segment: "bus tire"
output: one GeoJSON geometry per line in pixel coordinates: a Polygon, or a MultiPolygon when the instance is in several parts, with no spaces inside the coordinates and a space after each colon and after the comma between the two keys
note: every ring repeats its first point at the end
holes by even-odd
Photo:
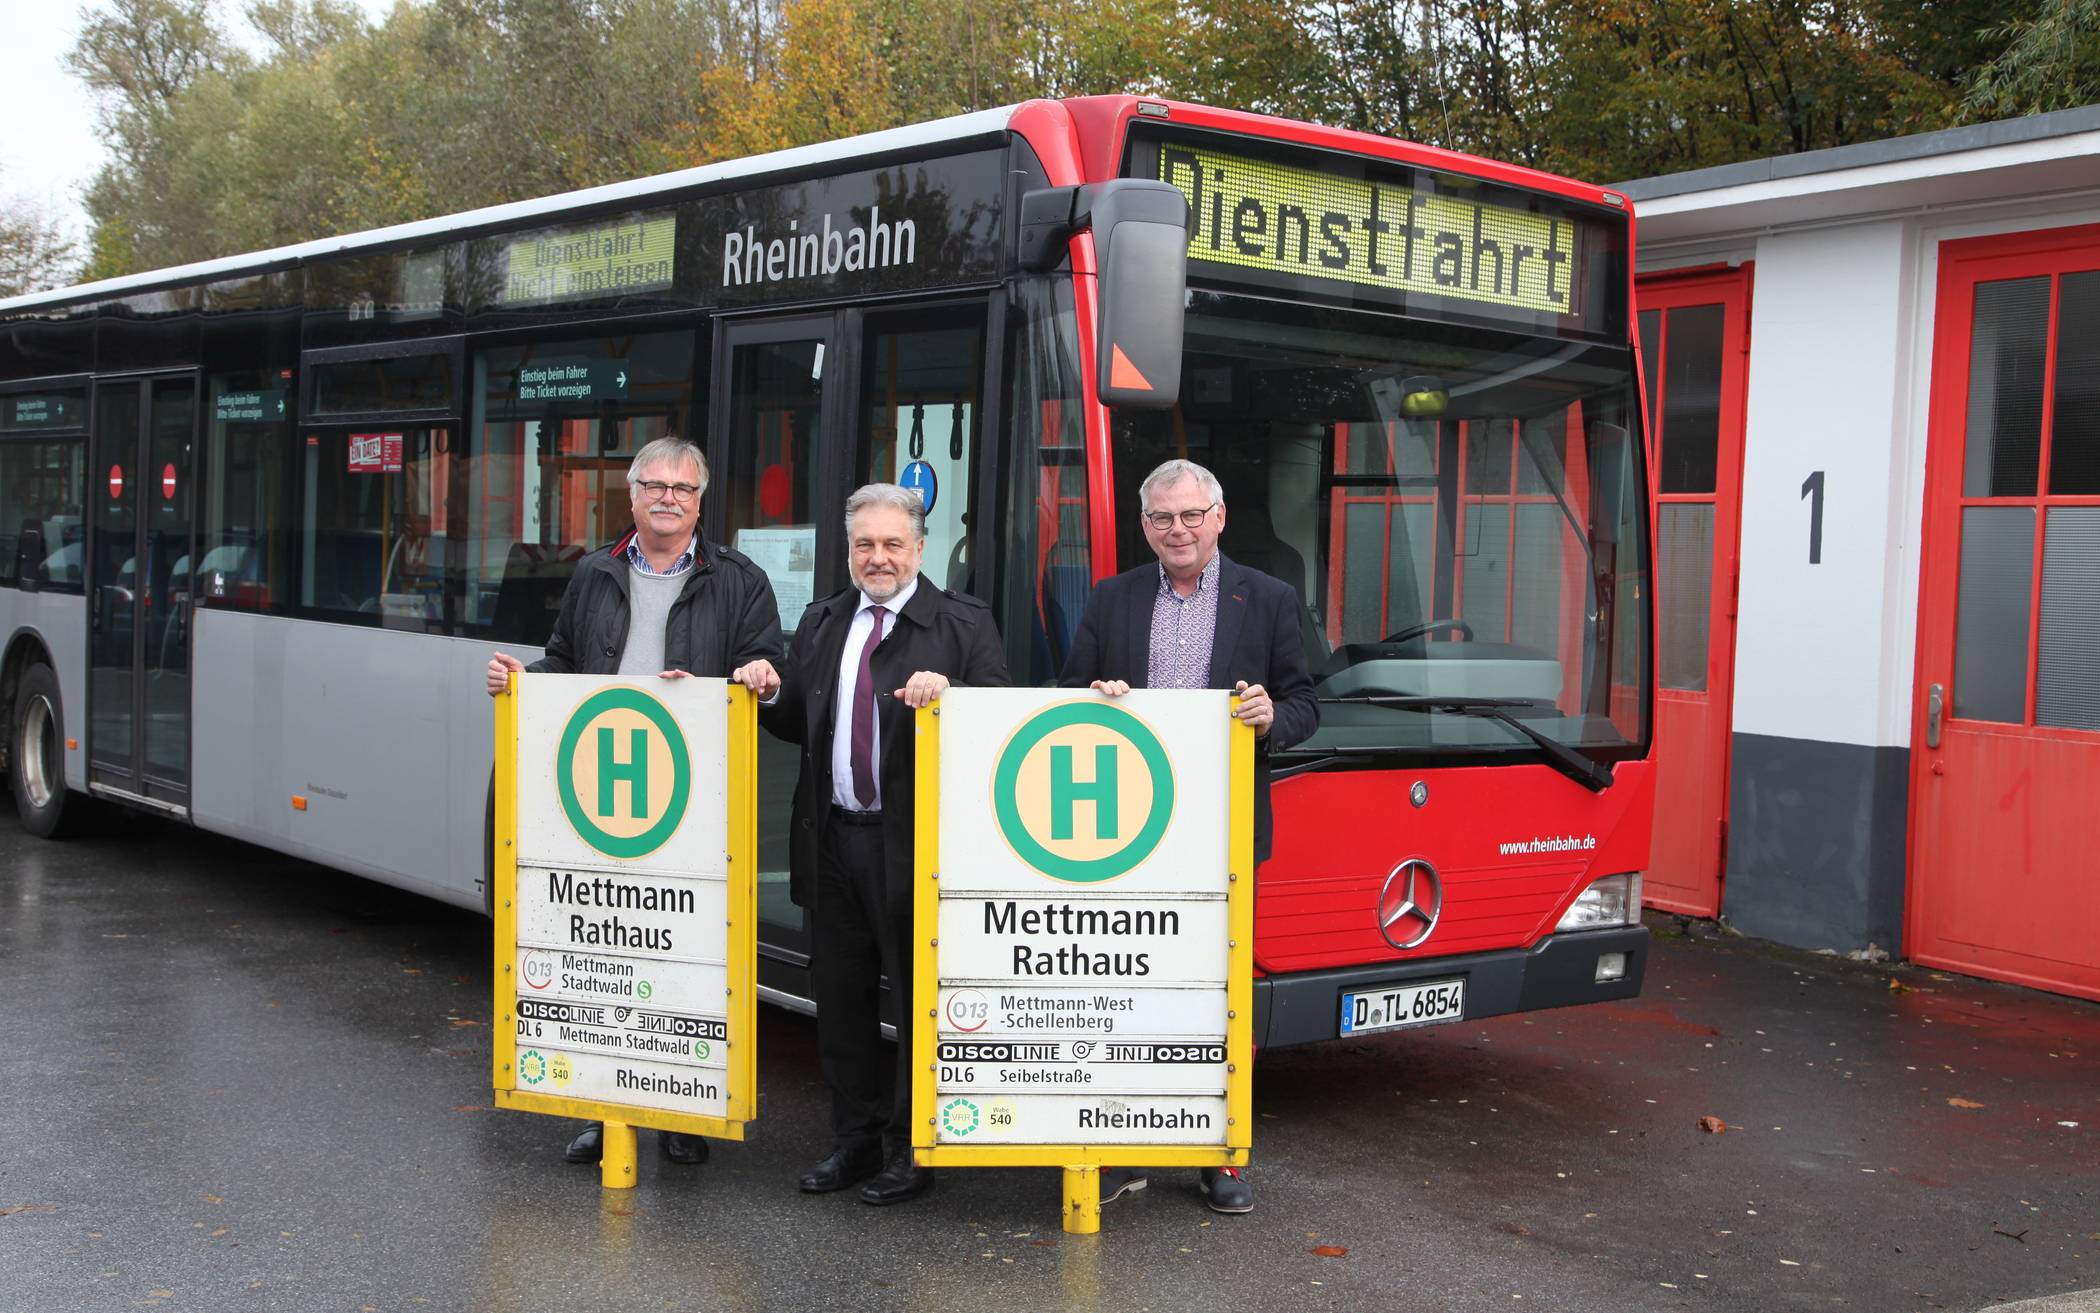
{"type": "Polygon", "coordinates": [[[64,776],[64,726],[60,688],[53,670],[41,661],[32,661],[24,670],[18,686],[10,720],[9,778],[21,825],[30,833],[42,838],[63,838],[80,832],[86,823],[91,800],[67,789],[64,776]]]}

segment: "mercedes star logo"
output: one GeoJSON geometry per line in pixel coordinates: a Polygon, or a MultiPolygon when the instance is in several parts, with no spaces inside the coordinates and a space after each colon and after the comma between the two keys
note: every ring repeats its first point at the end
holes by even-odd
{"type": "Polygon", "coordinates": [[[1423,859],[1410,858],[1397,865],[1385,880],[1378,903],[1378,920],[1381,934],[1392,947],[1403,950],[1411,949],[1425,942],[1433,931],[1441,915],[1443,896],[1441,879],[1435,869],[1423,859]]]}

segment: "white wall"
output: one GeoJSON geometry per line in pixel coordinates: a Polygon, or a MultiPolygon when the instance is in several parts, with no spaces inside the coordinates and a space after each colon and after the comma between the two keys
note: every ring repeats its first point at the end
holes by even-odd
{"type": "Polygon", "coordinates": [[[1913,453],[1910,375],[1916,319],[1914,239],[1905,220],[1769,234],[1757,243],[1746,420],[1734,728],[1741,733],[1865,745],[1901,743],[1907,726],[1886,695],[1892,680],[1908,688],[1910,638],[1897,632],[1915,612],[1915,519],[1906,502],[1913,453]],[[1804,480],[1820,469],[1824,482],[1820,564],[1809,562],[1811,499],[1802,496],[1804,480]]]}

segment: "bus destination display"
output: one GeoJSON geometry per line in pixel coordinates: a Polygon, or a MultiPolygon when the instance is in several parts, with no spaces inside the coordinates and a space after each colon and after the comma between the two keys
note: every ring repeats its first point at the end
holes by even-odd
{"type": "Polygon", "coordinates": [[[937,985],[933,1143],[940,1145],[1227,1145],[1229,940],[1228,701],[1225,693],[1139,692],[1118,700],[1046,690],[953,690],[942,699],[937,985]]]}
{"type": "Polygon", "coordinates": [[[1393,186],[1189,145],[1170,144],[1159,151],[1159,176],[1183,192],[1191,207],[1190,259],[1478,301],[1553,315],[1573,312],[1575,224],[1566,218],[1426,190],[1393,186]]]}

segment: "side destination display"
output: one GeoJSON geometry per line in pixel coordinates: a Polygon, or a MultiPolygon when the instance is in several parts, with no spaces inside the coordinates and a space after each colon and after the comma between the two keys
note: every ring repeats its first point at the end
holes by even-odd
{"type": "Polygon", "coordinates": [[[532,674],[513,677],[513,692],[497,699],[496,934],[494,1081],[498,1106],[740,1140],[755,1111],[755,707],[746,690],[717,679],[618,681],[598,677],[532,674]]]}
{"type": "Polygon", "coordinates": [[[1139,691],[1115,700],[1074,690],[953,689],[920,718],[916,1004],[938,1020],[915,1034],[923,1080],[916,1088],[915,1142],[921,1163],[945,1165],[1232,1165],[1245,1162],[1250,1135],[1252,853],[1251,822],[1252,733],[1231,719],[1229,693],[1139,691]]]}

